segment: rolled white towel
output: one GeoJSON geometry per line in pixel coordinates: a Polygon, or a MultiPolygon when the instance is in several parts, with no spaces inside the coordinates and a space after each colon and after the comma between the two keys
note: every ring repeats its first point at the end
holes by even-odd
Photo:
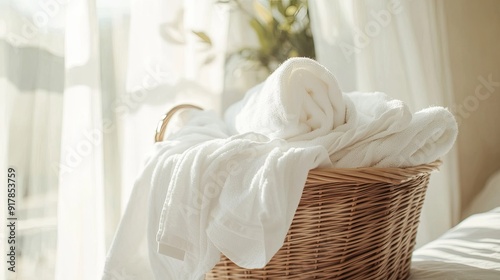
{"type": "Polygon", "coordinates": [[[307,58],[292,58],[286,61],[261,84],[253,88],[245,95],[244,99],[234,104],[226,111],[225,118],[226,123],[233,129],[233,133],[257,132],[265,135],[272,139],[278,138],[293,141],[310,140],[328,133],[345,122],[345,104],[339,87],[335,78],[326,68],[315,61],[307,58]]]}
{"type": "Polygon", "coordinates": [[[346,95],[353,101],[355,109],[352,113],[348,113],[347,124],[316,140],[317,143],[328,147],[330,158],[334,167],[352,168],[359,167],[408,167],[432,162],[444,156],[451,148],[455,141],[458,131],[456,122],[453,116],[447,109],[440,107],[431,107],[420,111],[412,115],[406,105],[398,100],[390,100],[384,93],[351,93],[346,95]],[[367,107],[374,108],[378,106],[378,110],[371,110],[367,107]]]}

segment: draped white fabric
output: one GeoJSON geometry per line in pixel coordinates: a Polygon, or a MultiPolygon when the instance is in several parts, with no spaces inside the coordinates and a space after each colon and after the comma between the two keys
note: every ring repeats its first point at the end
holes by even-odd
{"type": "MultiPolygon", "coordinates": [[[[19,226],[17,230],[19,266],[17,275],[7,273],[5,254],[0,255],[1,279],[99,279],[107,250],[127,201],[136,176],[152,143],[157,120],[172,104],[187,102],[220,112],[263,77],[258,70],[235,67],[227,61],[227,54],[243,46],[254,44],[256,39],[240,12],[231,5],[214,1],[192,0],[99,1],[95,0],[45,1],[41,4],[26,1],[0,1],[0,129],[8,133],[0,133],[1,170],[14,166],[19,177],[17,193],[19,226]],[[210,43],[204,42],[194,32],[202,32],[210,36],[210,43]]],[[[319,60],[335,74],[343,90],[382,91],[405,101],[415,110],[431,105],[447,105],[452,102],[447,77],[446,44],[441,22],[444,16],[438,1],[337,1],[319,0],[311,2],[313,31],[319,60]]],[[[431,240],[455,223],[458,215],[454,152],[445,161],[440,173],[435,174],[427,196],[419,238],[420,244],[431,240]]],[[[0,231],[0,247],[4,253],[5,231],[0,231]]],[[[6,181],[5,172],[0,172],[0,180],[6,181]]],[[[6,213],[2,205],[0,212],[3,218],[6,213]]],[[[0,200],[7,200],[2,190],[0,200]]]]}

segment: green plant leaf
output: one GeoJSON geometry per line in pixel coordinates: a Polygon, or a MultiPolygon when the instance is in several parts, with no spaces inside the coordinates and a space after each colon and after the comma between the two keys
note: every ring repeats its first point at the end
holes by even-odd
{"type": "Polygon", "coordinates": [[[254,9],[261,20],[261,22],[266,23],[266,24],[270,23],[273,19],[272,15],[269,9],[264,6],[263,4],[258,1],[253,1],[253,5],[254,9]]]}
{"type": "Polygon", "coordinates": [[[212,42],[209,36],[204,33],[205,32],[199,31],[192,31],[195,35],[199,37],[202,41],[203,42],[209,45],[210,46],[212,46],[212,42]]]}
{"type": "Polygon", "coordinates": [[[280,13],[284,15],[286,9],[284,5],[284,1],[280,0],[276,1],[277,0],[270,0],[271,7],[276,7],[280,13]]]}
{"type": "Polygon", "coordinates": [[[173,44],[185,44],[185,40],[184,35],[175,25],[165,23],[161,25],[160,24],[159,31],[160,35],[164,40],[173,44]]]}
{"type": "Polygon", "coordinates": [[[287,7],[285,11],[286,16],[291,17],[295,16],[295,15],[297,11],[298,10],[296,6],[290,5],[292,6],[287,7]]]}
{"type": "Polygon", "coordinates": [[[269,46],[271,41],[269,37],[270,37],[268,33],[269,33],[266,29],[266,27],[256,19],[252,18],[249,23],[256,33],[260,44],[262,49],[265,51],[269,49],[269,46]]]}

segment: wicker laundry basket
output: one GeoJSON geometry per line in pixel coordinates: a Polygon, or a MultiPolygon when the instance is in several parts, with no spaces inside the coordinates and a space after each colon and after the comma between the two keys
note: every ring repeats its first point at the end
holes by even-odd
{"type": "MultiPolygon", "coordinates": [[[[205,279],[391,279],[405,279],[409,277],[411,256],[413,252],[421,208],[423,203],[431,171],[438,168],[440,161],[432,163],[408,168],[354,168],[316,169],[309,172],[299,205],[282,247],[263,269],[247,269],[239,267],[223,255],[221,261],[207,274],[205,279]]],[[[174,108],[166,114],[157,129],[155,140],[161,141],[169,120],[177,111],[188,108],[200,108],[190,105],[181,105],[174,108]]]]}

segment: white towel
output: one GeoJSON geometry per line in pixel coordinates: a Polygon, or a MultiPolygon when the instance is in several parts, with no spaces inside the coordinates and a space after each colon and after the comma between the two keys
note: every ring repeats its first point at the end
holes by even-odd
{"type": "MultiPolygon", "coordinates": [[[[159,253],[182,260],[183,279],[201,279],[219,260],[221,252],[241,267],[254,268],[264,267],[281,247],[299,202],[309,169],[330,166],[327,150],[320,146],[297,148],[286,145],[285,141],[278,139],[272,140],[260,134],[246,133],[224,138],[207,139],[202,143],[191,146],[182,154],[165,158],[165,163],[159,161],[157,170],[153,176],[153,190],[167,189],[159,222],[160,226],[156,238],[159,244],[159,253]]],[[[182,142],[184,138],[174,133],[172,140],[182,142]]]]}
{"type": "Polygon", "coordinates": [[[306,58],[292,58],[283,63],[265,82],[248,91],[243,100],[234,104],[226,111],[225,119],[232,133],[242,133],[254,130],[271,138],[286,139],[290,145],[301,147],[320,145],[327,149],[334,167],[404,167],[427,163],[437,160],[449,151],[457,136],[457,125],[451,113],[443,107],[433,107],[417,112],[413,117],[407,106],[402,101],[390,99],[386,94],[378,92],[370,93],[361,93],[357,92],[342,94],[334,77],[328,70],[313,60],[306,58]]]}
{"type": "Polygon", "coordinates": [[[451,148],[455,141],[458,132],[456,121],[449,111],[441,107],[430,107],[411,115],[406,105],[396,100],[389,100],[385,94],[379,93],[351,93],[346,95],[353,101],[355,109],[354,114],[348,114],[346,125],[321,138],[314,140],[315,145],[319,142],[328,147],[330,158],[334,167],[352,168],[359,167],[409,167],[432,162],[444,156],[451,148]],[[369,108],[380,107],[367,114],[369,108]]]}
{"type": "MultiPolygon", "coordinates": [[[[162,279],[189,279],[183,269],[183,262],[157,253],[158,244],[155,237],[158,230],[161,209],[164,202],[167,190],[166,186],[161,184],[154,185],[154,181],[158,182],[158,176],[168,176],[173,171],[170,167],[174,159],[193,146],[215,138],[226,138],[228,135],[225,124],[215,116],[214,112],[198,112],[191,110],[183,112],[186,122],[183,128],[175,133],[178,140],[160,142],[155,144],[144,167],[141,171],[135,183],[126,209],[107,255],[104,271],[103,280],[122,280],[139,279],[143,280],[162,279]]],[[[169,131],[170,138],[173,132],[169,131]]]]}
{"type": "Polygon", "coordinates": [[[328,133],[345,122],[345,106],[339,86],[334,76],[324,67],[315,61],[307,58],[294,58],[286,61],[261,84],[251,89],[240,102],[233,104],[227,111],[225,117],[226,122],[233,129],[233,133],[255,132],[263,134],[272,139],[284,139],[290,141],[310,140],[328,133]]]}

